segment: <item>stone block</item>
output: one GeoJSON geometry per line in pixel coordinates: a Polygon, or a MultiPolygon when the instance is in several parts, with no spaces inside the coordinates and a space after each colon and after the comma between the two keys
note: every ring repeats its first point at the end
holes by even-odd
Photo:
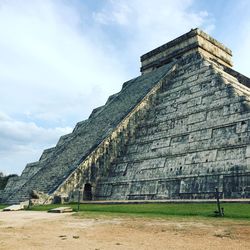
{"type": "Polygon", "coordinates": [[[206,112],[200,112],[198,113],[197,113],[189,115],[188,120],[188,124],[191,124],[199,122],[206,120],[206,114],[207,116],[206,112]]]}
{"type": "Polygon", "coordinates": [[[220,149],[218,150],[216,160],[220,161],[220,160],[237,159],[244,159],[246,154],[246,148],[247,147],[243,146],[239,148],[232,148],[226,149],[228,148],[220,149]]]}
{"type": "Polygon", "coordinates": [[[215,161],[217,152],[217,150],[209,150],[207,151],[202,151],[188,154],[185,159],[185,164],[190,164],[202,162],[206,162],[215,161]]]}
{"type": "Polygon", "coordinates": [[[231,137],[236,134],[236,126],[234,123],[233,125],[217,128],[213,129],[212,136],[214,138],[223,138],[227,137],[227,138],[231,137]]]}
{"type": "Polygon", "coordinates": [[[191,100],[187,102],[187,107],[191,107],[199,105],[202,103],[202,97],[196,97],[198,98],[191,99],[191,100]]]}
{"type": "Polygon", "coordinates": [[[246,158],[250,158],[250,145],[247,145],[246,150],[245,156],[246,158]]]}
{"type": "Polygon", "coordinates": [[[19,204],[17,205],[12,205],[7,207],[2,210],[4,211],[17,211],[25,209],[24,208],[24,206],[19,204]]]}
{"type": "Polygon", "coordinates": [[[54,208],[49,210],[48,212],[53,213],[64,213],[73,212],[73,209],[70,207],[57,207],[59,208],[54,208]]]}
{"type": "Polygon", "coordinates": [[[215,120],[222,116],[223,116],[223,108],[219,108],[217,109],[213,109],[215,110],[208,111],[207,116],[207,120],[215,120]]]}
{"type": "Polygon", "coordinates": [[[204,129],[202,130],[196,131],[189,134],[189,142],[199,141],[204,140],[210,139],[212,136],[212,129],[204,129]]]}
{"type": "Polygon", "coordinates": [[[243,121],[237,122],[236,127],[236,133],[242,133],[247,131],[249,126],[249,120],[245,120],[243,121]]]}

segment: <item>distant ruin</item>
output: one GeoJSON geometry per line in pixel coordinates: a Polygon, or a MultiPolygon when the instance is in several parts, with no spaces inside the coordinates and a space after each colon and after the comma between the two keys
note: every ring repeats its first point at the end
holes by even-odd
{"type": "Polygon", "coordinates": [[[199,29],[194,29],[189,32],[141,56],[141,76],[124,83],[120,92],[109,97],[105,105],[95,109],[87,120],[78,123],[72,133],[62,136],[55,147],[45,150],[38,161],[27,165],[20,177],[11,178],[0,197],[2,203],[15,203],[29,199],[32,191],[43,193],[41,202],[75,201],[80,188],[82,200],[110,200],[123,199],[127,200],[170,199],[207,199],[214,198],[215,187],[219,189],[222,198],[250,198],[250,79],[232,69],[232,51],[199,29]]]}

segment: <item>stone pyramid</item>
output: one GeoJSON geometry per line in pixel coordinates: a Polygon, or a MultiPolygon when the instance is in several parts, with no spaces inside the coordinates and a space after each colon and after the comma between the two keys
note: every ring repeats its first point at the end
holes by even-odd
{"type": "Polygon", "coordinates": [[[20,177],[10,179],[1,197],[1,203],[14,203],[29,199],[31,191],[44,194],[43,202],[55,202],[62,199],[73,201],[77,199],[78,190],[81,190],[81,199],[106,200],[127,199],[131,200],[162,199],[205,199],[214,198],[214,192],[217,187],[222,198],[250,198],[250,79],[232,69],[232,51],[199,29],[194,29],[189,32],[141,56],[141,76],[124,83],[120,92],[109,97],[105,105],[95,109],[87,120],[78,123],[72,133],[61,137],[56,146],[44,151],[38,162],[28,164],[20,177]]]}

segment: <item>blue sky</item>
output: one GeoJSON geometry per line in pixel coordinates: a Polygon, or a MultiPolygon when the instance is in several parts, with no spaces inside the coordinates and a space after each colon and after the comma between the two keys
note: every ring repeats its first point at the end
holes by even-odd
{"type": "Polygon", "coordinates": [[[38,160],[44,149],[55,145],[61,135],[70,133],[76,122],[87,119],[93,108],[103,105],[109,96],[120,90],[123,82],[139,75],[140,56],[158,46],[171,40],[195,27],[199,27],[233,50],[234,69],[250,77],[249,59],[250,55],[250,1],[246,0],[153,0],[19,0],[0,0],[0,111],[0,171],[6,173],[21,173],[27,163],[38,160]]]}

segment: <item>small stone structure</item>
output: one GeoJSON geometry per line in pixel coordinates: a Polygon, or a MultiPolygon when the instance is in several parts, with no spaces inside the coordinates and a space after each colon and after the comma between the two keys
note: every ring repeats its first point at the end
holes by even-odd
{"type": "Polygon", "coordinates": [[[250,198],[250,79],[232,69],[232,54],[229,49],[199,29],[194,29],[178,38],[151,51],[141,57],[141,76],[124,83],[120,92],[109,97],[105,105],[94,110],[88,119],[77,124],[72,133],[62,136],[55,147],[44,151],[38,162],[28,164],[20,177],[9,180],[1,198],[3,203],[14,203],[28,199],[32,189],[48,195],[44,203],[60,197],[69,201],[86,200],[111,200],[122,199],[126,200],[183,199],[205,199],[214,198],[215,188],[219,190],[221,197],[228,198],[250,198]]]}

